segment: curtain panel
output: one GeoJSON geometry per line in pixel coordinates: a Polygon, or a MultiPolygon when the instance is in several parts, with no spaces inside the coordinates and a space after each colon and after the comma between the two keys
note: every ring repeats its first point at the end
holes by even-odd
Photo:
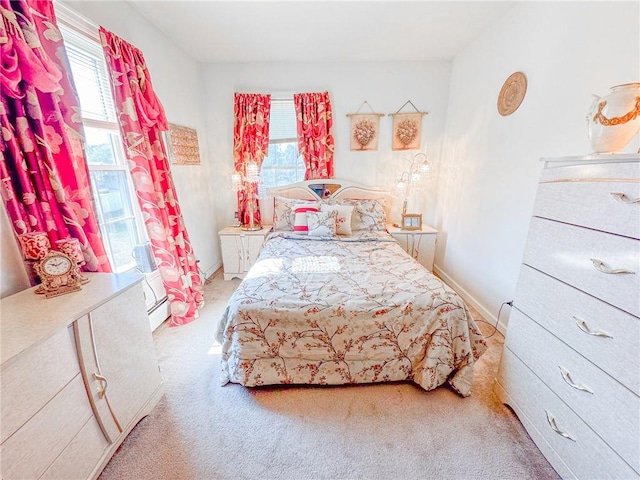
{"type": "MultiPolygon", "coordinates": [[[[243,179],[243,184],[237,195],[238,205],[237,203],[238,219],[242,225],[250,224],[249,218],[248,205],[251,195],[255,199],[258,193],[258,184],[245,181],[247,163],[253,161],[257,163],[259,172],[265,157],[268,153],[269,143],[269,125],[271,98],[270,94],[246,94],[234,93],[234,143],[233,147],[235,171],[241,174],[243,179]]],[[[258,207],[254,209],[254,223],[260,224],[260,212],[258,207]]]]}
{"type": "Polygon", "coordinates": [[[122,139],[137,196],[151,244],[153,253],[170,302],[171,314],[170,326],[182,325],[194,320],[204,302],[202,284],[193,250],[184,223],[161,134],[168,126],[163,107],[153,89],[149,73],[142,52],[116,35],[100,26],[100,35],[109,70],[122,139]]]}
{"type": "MultiPolygon", "coordinates": [[[[13,1],[1,0],[0,45],[2,67],[0,71],[0,88],[1,92],[0,117],[2,143],[0,149],[0,192],[15,234],[46,232],[52,246],[59,239],[74,238],[80,242],[85,262],[84,270],[107,272],[111,271],[98,226],[83,147],[83,133],[78,100],[61,34],[58,28],[52,2],[28,0],[13,1]]],[[[28,265],[27,270],[33,284],[35,278],[28,265]]]]}
{"type": "Polygon", "coordinates": [[[334,174],[333,160],[334,156],[334,138],[332,134],[333,121],[331,104],[328,91],[321,93],[310,93],[294,94],[294,101],[296,112],[299,152],[302,156],[306,167],[305,180],[333,178],[334,174]]]}

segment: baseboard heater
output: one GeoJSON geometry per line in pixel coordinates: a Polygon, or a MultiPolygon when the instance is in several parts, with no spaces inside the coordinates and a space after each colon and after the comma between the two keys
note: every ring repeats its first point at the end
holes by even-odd
{"type": "Polygon", "coordinates": [[[160,300],[148,310],[148,314],[151,330],[152,332],[160,325],[169,317],[170,313],[170,307],[168,297],[164,297],[164,298],[160,300]]]}

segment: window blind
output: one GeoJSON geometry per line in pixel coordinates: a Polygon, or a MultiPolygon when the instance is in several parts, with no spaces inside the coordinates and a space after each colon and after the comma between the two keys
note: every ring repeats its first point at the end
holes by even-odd
{"type": "Polygon", "coordinates": [[[297,134],[296,117],[294,104],[292,99],[271,99],[269,131],[269,139],[270,143],[274,143],[297,142],[297,134]]]}
{"type": "Polygon", "coordinates": [[[99,44],[67,28],[61,27],[65,45],[80,103],[83,118],[112,122],[116,122],[116,118],[109,79],[103,52],[99,44]]]}

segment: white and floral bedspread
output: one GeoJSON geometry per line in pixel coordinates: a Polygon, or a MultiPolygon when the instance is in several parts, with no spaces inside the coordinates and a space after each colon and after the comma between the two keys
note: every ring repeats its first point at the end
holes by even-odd
{"type": "Polygon", "coordinates": [[[340,384],[411,380],[428,391],[448,381],[463,397],[470,394],[474,363],[486,349],[486,342],[461,298],[407,254],[387,232],[369,232],[343,239],[312,239],[291,233],[277,232],[269,237],[257,261],[232,296],[220,321],[216,335],[222,346],[223,383],[232,382],[250,386],[273,384],[340,384]]]}

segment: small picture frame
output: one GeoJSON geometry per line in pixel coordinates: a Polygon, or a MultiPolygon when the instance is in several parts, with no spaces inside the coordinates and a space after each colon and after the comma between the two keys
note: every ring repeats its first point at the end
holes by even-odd
{"type": "Polygon", "coordinates": [[[169,123],[169,129],[165,134],[165,143],[170,163],[177,165],[200,165],[200,159],[198,139],[196,130],[191,128],[177,125],[169,123]]]}
{"type": "Polygon", "coordinates": [[[409,231],[416,230],[422,230],[422,214],[402,214],[401,225],[401,229],[409,231]]]}

